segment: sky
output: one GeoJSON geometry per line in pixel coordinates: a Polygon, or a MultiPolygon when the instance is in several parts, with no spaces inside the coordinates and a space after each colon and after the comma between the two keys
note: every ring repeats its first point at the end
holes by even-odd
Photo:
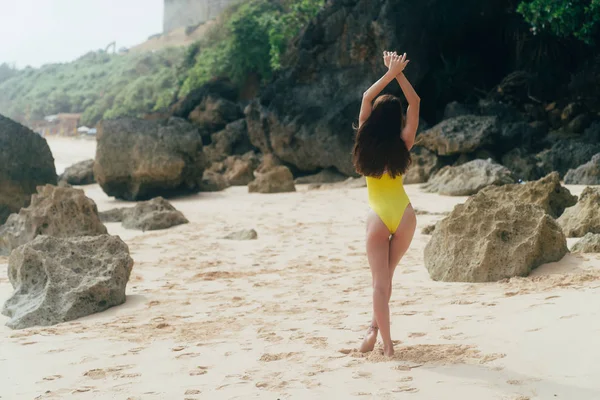
{"type": "Polygon", "coordinates": [[[28,66],[37,67],[49,63],[73,61],[87,52],[105,48],[111,42],[116,41],[116,48],[129,47],[144,42],[149,36],[162,32],[163,0],[0,0],[0,63],[14,63],[19,69],[28,66]]]}

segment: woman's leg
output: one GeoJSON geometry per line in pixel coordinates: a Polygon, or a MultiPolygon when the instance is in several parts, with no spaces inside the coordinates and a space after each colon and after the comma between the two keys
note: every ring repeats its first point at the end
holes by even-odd
{"type": "MultiPolygon", "coordinates": [[[[400,261],[410,246],[416,229],[416,215],[410,203],[404,213],[400,225],[390,240],[389,249],[389,254],[390,284],[391,284],[395,270],[400,261]]],[[[391,286],[390,288],[390,297],[391,295],[391,286]]]]}
{"type": "MultiPolygon", "coordinates": [[[[384,349],[387,353],[394,352],[390,335],[389,316],[389,309],[388,305],[390,284],[389,263],[389,230],[381,220],[377,214],[371,211],[367,219],[366,245],[367,249],[367,255],[371,270],[373,281],[373,308],[375,319],[384,343],[384,349]]],[[[372,350],[376,340],[378,330],[371,327],[361,347],[361,351],[368,351],[372,350]]]]}
{"type": "MultiPolygon", "coordinates": [[[[413,238],[416,227],[416,215],[410,203],[406,209],[398,229],[389,241],[389,258],[388,265],[390,277],[390,281],[388,295],[388,304],[391,297],[392,289],[392,281],[395,270],[401,259],[408,249],[413,238]]],[[[364,348],[364,352],[373,350],[376,341],[377,329],[370,328],[363,344],[364,348]]],[[[377,320],[373,314],[371,327],[377,327],[377,320]]]]}

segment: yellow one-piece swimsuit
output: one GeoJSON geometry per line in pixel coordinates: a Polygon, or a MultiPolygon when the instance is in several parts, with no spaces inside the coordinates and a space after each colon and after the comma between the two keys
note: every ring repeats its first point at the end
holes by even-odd
{"type": "Polygon", "coordinates": [[[380,218],[389,230],[391,235],[395,233],[401,221],[406,208],[410,203],[409,198],[404,189],[402,176],[398,175],[396,178],[392,178],[388,173],[384,173],[381,178],[371,177],[366,177],[369,205],[380,218]]]}

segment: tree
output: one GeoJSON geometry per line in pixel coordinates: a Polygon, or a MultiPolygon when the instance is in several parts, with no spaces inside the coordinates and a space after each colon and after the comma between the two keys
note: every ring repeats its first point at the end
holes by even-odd
{"type": "Polygon", "coordinates": [[[522,14],[526,21],[531,24],[534,32],[548,31],[557,36],[566,38],[572,36],[590,45],[595,45],[600,33],[600,0],[524,0],[518,6],[517,11],[522,14]]]}

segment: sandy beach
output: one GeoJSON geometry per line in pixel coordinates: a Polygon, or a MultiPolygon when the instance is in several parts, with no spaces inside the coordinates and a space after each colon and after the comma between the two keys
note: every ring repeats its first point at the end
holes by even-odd
{"type": "MultiPolygon", "coordinates": [[[[397,340],[394,360],[386,360],[376,351],[366,356],[356,352],[371,317],[371,280],[364,247],[364,226],[367,209],[366,189],[310,190],[301,184],[295,194],[249,194],[246,186],[171,200],[174,206],[183,212],[191,223],[166,230],[145,233],[123,229],[119,223],[107,223],[108,232],[125,240],[135,261],[124,305],[85,318],[54,326],[15,330],[5,327],[6,317],[0,318],[0,399],[320,399],[338,399],[591,400],[600,398],[600,301],[600,255],[567,255],[561,262],[540,266],[531,276],[487,285],[432,282],[423,264],[423,250],[430,237],[419,233],[423,227],[440,219],[465,197],[444,197],[421,192],[417,184],[406,187],[414,207],[419,210],[417,231],[412,245],[396,272],[391,303],[392,337],[397,340]],[[222,238],[234,231],[253,228],[259,233],[257,241],[229,241],[222,238]]],[[[59,173],[67,166],[94,156],[96,142],[89,140],[48,139],[59,173]]],[[[102,210],[130,204],[107,197],[97,184],[82,187],[102,210]]],[[[0,257],[0,302],[4,302],[13,292],[6,273],[8,259],[0,257]]],[[[567,186],[577,196],[584,186],[567,186]]]]}

